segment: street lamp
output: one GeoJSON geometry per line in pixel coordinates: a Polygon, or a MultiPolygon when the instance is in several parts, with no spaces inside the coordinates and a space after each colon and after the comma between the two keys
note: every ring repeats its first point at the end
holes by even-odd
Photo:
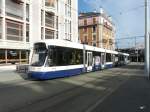
{"type": "Polygon", "coordinates": [[[150,70],[149,62],[150,64],[149,60],[150,61],[149,57],[150,59],[149,54],[150,56],[149,52],[150,54],[149,47],[149,40],[150,42],[149,36],[150,36],[148,32],[149,32],[149,27],[148,29],[149,25],[149,21],[148,16],[149,18],[148,13],[148,0],[145,0],[145,70],[148,77],[149,79],[150,77],[150,72],[149,68],[150,70]]]}

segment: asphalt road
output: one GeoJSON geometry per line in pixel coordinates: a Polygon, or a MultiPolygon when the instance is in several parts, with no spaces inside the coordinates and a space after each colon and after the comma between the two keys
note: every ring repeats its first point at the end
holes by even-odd
{"type": "MultiPolygon", "coordinates": [[[[125,98],[130,96],[132,100],[132,98],[128,92],[132,90],[135,87],[133,86],[128,90],[128,85],[130,88],[130,84],[133,84],[132,79],[137,78],[140,83],[141,79],[138,78],[142,76],[142,80],[146,80],[146,78],[143,78],[143,74],[142,65],[139,64],[137,65],[132,64],[122,68],[115,68],[107,70],[89,73],[76,76],[58,79],[43,81],[34,81],[26,79],[24,75],[20,75],[22,79],[21,78],[11,81],[0,81],[0,112],[123,112],[119,110],[128,107],[126,106],[121,106],[128,104],[129,99],[125,101],[127,102],[122,103],[122,94],[127,94],[125,98]],[[115,109],[118,108],[117,104],[121,105],[118,111],[115,109]]],[[[140,104],[138,108],[146,108],[144,104],[140,104]]],[[[143,90],[142,86],[139,87],[143,90]]],[[[149,89],[149,86],[145,86],[149,89]]],[[[147,94],[145,94],[144,100],[147,94]]],[[[131,111],[123,111],[125,112],[129,112],[131,111]]],[[[133,112],[133,108],[131,112],[133,112]]],[[[136,97],[139,98],[139,96],[136,97]]],[[[139,111],[134,111],[137,112],[139,111]]],[[[141,111],[144,112],[146,111],[141,111]]]]}

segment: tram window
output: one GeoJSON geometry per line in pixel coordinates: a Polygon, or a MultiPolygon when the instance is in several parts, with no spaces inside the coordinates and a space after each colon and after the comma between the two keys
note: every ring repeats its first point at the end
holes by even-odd
{"type": "Polygon", "coordinates": [[[112,55],[110,53],[106,53],[106,62],[111,62],[112,60],[112,55]]]}
{"type": "Polygon", "coordinates": [[[105,59],[105,53],[101,53],[101,63],[104,64],[106,60],[105,59]]]}
{"type": "Polygon", "coordinates": [[[93,56],[100,56],[101,58],[101,52],[93,52],[93,56]]]}
{"type": "Polygon", "coordinates": [[[67,48],[63,47],[59,47],[57,46],[50,50],[51,52],[50,54],[49,52],[48,60],[49,66],[61,66],[72,65],[83,64],[83,51],[78,49],[67,48]]]}
{"type": "Polygon", "coordinates": [[[118,55],[115,55],[115,60],[113,61],[118,62],[119,60],[119,59],[118,55]]]}
{"type": "Polygon", "coordinates": [[[124,59],[123,55],[120,55],[119,58],[120,61],[123,61],[124,59]]]}

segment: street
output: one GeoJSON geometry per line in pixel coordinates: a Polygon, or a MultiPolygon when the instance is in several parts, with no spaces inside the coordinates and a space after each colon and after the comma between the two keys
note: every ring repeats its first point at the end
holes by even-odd
{"type": "MultiPolygon", "coordinates": [[[[2,81],[7,79],[0,79],[0,112],[150,112],[150,83],[144,75],[143,64],[138,64],[134,63],[129,65],[119,68],[108,69],[106,70],[94,72],[83,74],[76,76],[64,78],[50,80],[42,81],[35,81],[28,79],[25,75],[16,73],[14,70],[10,74],[17,74],[13,76],[14,80],[2,81]]],[[[9,73],[9,71],[2,71],[0,75],[9,74],[9,73]]]]}

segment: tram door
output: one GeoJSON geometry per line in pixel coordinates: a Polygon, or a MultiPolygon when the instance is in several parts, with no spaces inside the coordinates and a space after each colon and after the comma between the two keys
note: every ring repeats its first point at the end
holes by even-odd
{"type": "Polygon", "coordinates": [[[90,71],[88,72],[92,71],[93,60],[93,56],[92,52],[87,52],[87,71],[90,71]]]}
{"type": "Polygon", "coordinates": [[[101,69],[104,69],[105,65],[105,61],[106,57],[105,59],[105,53],[101,53],[101,69]]]}

